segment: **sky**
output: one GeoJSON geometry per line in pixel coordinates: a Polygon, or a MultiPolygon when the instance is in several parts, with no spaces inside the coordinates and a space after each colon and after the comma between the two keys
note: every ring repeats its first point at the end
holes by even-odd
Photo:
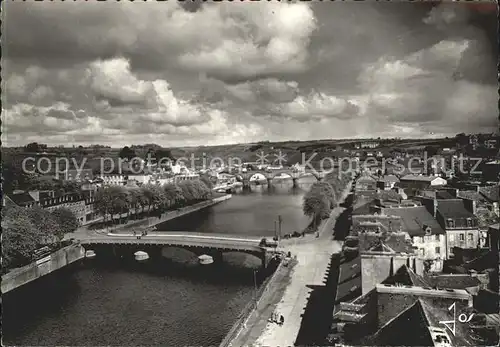
{"type": "Polygon", "coordinates": [[[24,145],[34,141],[51,145],[78,145],[99,144],[115,146],[150,143],[166,146],[214,145],[244,142],[382,137],[419,138],[437,136],[453,136],[458,133],[494,132],[498,130],[497,57],[498,53],[496,5],[468,5],[463,3],[355,2],[256,2],[186,3],[168,2],[3,2],[2,43],[2,144],[8,146],[24,145]]]}

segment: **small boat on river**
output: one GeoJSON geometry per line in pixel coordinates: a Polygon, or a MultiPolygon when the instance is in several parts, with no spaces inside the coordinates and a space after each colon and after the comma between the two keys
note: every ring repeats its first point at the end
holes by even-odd
{"type": "Polygon", "coordinates": [[[96,253],[92,250],[87,250],[85,253],[85,258],[91,259],[96,257],[96,253]]]}
{"type": "Polygon", "coordinates": [[[214,262],[212,257],[208,255],[201,255],[198,257],[200,265],[208,265],[213,263],[214,262]]]}
{"type": "Polygon", "coordinates": [[[149,259],[149,257],[148,253],[142,251],[138,251],[134,253],[135,259],[138,261],[144,261],[148,259],[149,259]]]}

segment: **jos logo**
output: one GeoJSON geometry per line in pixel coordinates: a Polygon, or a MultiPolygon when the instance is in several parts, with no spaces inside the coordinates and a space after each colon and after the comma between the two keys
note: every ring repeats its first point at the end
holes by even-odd
{"type": "MultiPolygon", "coordinates": [[[[456,313],[456,303],[454,303],[448,308],[449,312],[453,310],[453,320],[447,321],[441,321],[438,323],[445,325],[452,333],[455,337],[457,320],[456,313]]],[[[475,314],[473,312],[469,315],[463,313],[458,316],[458,322],[461,323],[468,323],[471,321],[475,314]]]]}

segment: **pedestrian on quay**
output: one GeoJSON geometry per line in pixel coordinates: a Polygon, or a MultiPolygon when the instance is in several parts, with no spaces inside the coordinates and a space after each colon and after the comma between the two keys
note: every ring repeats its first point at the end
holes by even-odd
{"type": "Polygon", "coordinates": [[[282,315],[280,315],[280,320],[279,324],[281,327],[284,323],[284,316],[282,315]]]}

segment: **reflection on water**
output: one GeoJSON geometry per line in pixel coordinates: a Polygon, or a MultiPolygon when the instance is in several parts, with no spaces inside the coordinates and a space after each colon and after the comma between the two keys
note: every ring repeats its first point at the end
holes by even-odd
{"type": "MultiPolygon", "coordinates": [[[[76,346],[90,346],[101,345],[124,346],[152,345],[159,346],[204,346],[219,344],[241,310],[252,297],[254,288],[252,267],[245,255],[238,253],[224,255],[228,263],[236,263],[238,267],[227,265],[216,267],[188,266],[182,263],[194,256],[187,254],[181,256],[178,249],[168,256],[169,260],[139,264],[135,262],[115,262],[103,264],[96,259],[90,264],[64,269],[3,296],[3,342],[8,345],[53,346],[57,345],[76,346]]],[[[258,235],[272,235],[275,221],[280,214],[283,219],[283,233],[304,228],[308,224],[301,211],[302,197],[310,183],[304,178],[298,188],[293,188],[291,181],[273,185],[270,190],[267,186],[254,186],[250,189],[240,190],[232,199],[207,209],[162,225],[162,230],[181,230],[258,235]]]]}

